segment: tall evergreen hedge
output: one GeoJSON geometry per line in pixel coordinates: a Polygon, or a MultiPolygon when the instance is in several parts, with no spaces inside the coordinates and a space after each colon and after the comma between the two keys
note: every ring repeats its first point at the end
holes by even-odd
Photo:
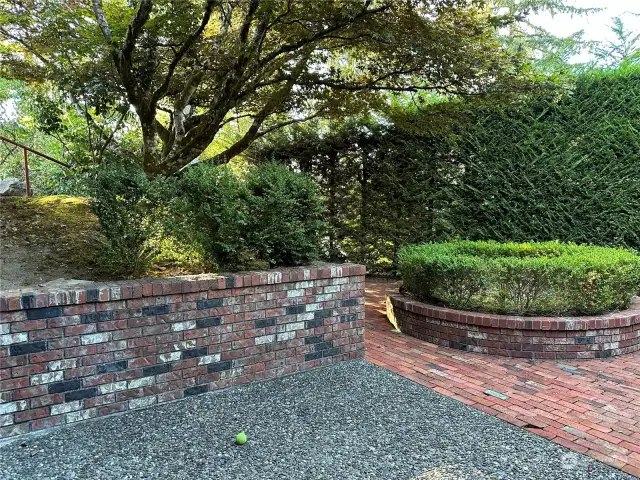
{"type": "Polygon", "coordinates": [[[560,241],[640,249],[640,66],[627,66],[612,70],[596,70],[579,76],[571,89],[546,95],[535,94],[522,99],[516,106],[474,107],[475,103],[453,102],[420,113],[408,112],[404,121],[414,128],[386,123],[347,124],[323,134],[316,129],[292,130],[254,152],[257,159],[278,161],[313,175],[327,199],[331,227],[327,247],[328,256],[366,263],[370,273],[397,269],[397,250],[406,244],[457,239],[511,241],[560,241]],[[447,120],[435,135],[420,131],[420,125],[438,124],[445,108],[458,122],[447,120]]]}
{"type": "Polygon", "coordinates": [[[579,76],[573,90],[557,99],[537,98],[517,108],[502,113],[483,111],[475,112],[473,122],[460,132],[455,147],[461,173],[452,192],[450,218],[458,235],[468,239],[510,241],[553,240],[633,247],[640,250],[640,67],[630,67],[611,71],[598,71],[579,76]]]}

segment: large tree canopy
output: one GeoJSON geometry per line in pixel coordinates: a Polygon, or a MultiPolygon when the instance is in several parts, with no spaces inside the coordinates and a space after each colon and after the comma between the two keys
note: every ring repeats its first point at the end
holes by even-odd
{"type": "Polygon", "coordinates": [[[151,174],[174,172],[199,156],[229,123],[244,126],[238,140],[213,159],[221,164],[245,150],[252,141],[280,127],[315,117],[345,115],[386,104],[383,92],[408,92],[431,91],[443,94],[478,95],[502,89],[521,74],[517,53],[502,48],[494,30],[506,19],[494,16],[490,4],[467,0],[0,0],[0,76],[34,82],[51,81],[74,102],[93,112],[134,110],[139,120],[145,171],[151,174]]]}

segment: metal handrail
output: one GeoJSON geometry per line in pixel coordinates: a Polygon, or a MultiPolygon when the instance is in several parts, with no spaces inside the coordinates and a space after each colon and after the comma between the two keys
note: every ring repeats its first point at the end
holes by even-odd
{"type": "Polygon", "coordinates": [[[15,141],[0,135],[0,140],[11,144],[23,149],[24,167],[25,180],[26,188],[26,196],[31,197],[30,181],[29,177],[28,156],[28,152],[31,152],[66,168],[72,168],[69,164],[62,162],[51,157],[28,146],[15,141]]]}

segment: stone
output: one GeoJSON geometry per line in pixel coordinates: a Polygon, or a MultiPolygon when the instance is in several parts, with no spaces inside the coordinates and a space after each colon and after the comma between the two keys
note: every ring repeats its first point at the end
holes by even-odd
{"type": "Polygon", "coordinates": [[[0,196],[14,197],[17,196],[26,196],[26,183],[18,178],[7,178],[5,179],[0,179],[0,196]]]}
{"type": "Polygon", "coordinates": [[[502,400],[508,400],[509,397],[508,396],[498,392],[489,389],[484,391],[484,394],[498,398],[502,400]]]}
{"type": "Polygon", "coordinates": [[[69,279],[61,277],[50,281],[39,284],[40,287],[46,287],[52,289],[63,289],[82,288],[82,287],[86,288],[94,284],[96,282],[86,280],[74,279],[69,279]]]}

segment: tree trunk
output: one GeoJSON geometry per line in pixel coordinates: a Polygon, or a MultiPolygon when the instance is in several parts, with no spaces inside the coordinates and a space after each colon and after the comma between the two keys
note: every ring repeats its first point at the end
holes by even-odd
{"type": "Polygon", "coordinates": [[[336,188],[337,190],[337,172],[338,154],[334,149],[329,153],[328,172],[328,190],[327,207],[329,215],[329,220],[332,227],[329,236],[329,253],[331,261],[337,261],[339,254],[337,247],[337,241],[336,234],[340,221],[337,217],[336,188]]]}
{"type": "Polygon", "coordinates": [[[153,175],[160,173],[158,170],[158,157],[156,133],[153,123],[148,123],[142,120],[141,118],[143,142],[143,168],[146,173],[153,175]]]}

